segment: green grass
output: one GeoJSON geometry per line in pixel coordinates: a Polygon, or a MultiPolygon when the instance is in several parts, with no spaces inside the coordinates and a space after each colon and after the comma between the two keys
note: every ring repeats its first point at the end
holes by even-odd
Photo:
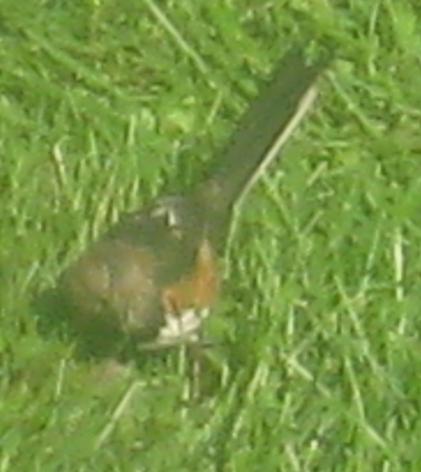
{"type": "Polygon", "coordinates": [[[420,471],[421,350],[420,335],[421,214],[420,57],[421,38],[418,2],[408,0],[278,1],[197,2],[84,0],[64,2],[2,0],[0,7],[0,367],[0,471],[310,471],[420,471]],[[212,351],[215,370],[203,372],[203,395],[196,397],[183,350],[145,358],[143,365],[111,380],[102,378],[96,365],[75,359],[71,342],[51,334],[39,335],[32,301],[36,295],[53,284],[63,267],[125,210],[132,210],[159,193],[179,191],[201,176],[206,163],[227,138],[262,77],[266,76],[287,46],[302,37],[336,46],[337,61],[321,86],[319,103],[290,145],[284,162],[274,165],[242,209],[225,259],[226,279],[223,298],[206,329],[219,343],[212,351]]]}

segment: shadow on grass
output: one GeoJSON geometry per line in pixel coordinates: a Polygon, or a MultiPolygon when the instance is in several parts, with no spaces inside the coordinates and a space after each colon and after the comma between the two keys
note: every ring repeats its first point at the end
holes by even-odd
{"type": "MultiPolygon", "coordinates": [[[[61,294],[59,289],[51,289],[43,292],[36,297],[32,305],[32,313],[36,316],[38,332],[46,341],[53,338],[58,339],[66,344],[72,344],[76,347],[73,352],[74,357],[77,362],[88,362],[100,364],[113,363],[121,366],[130,365],[135,366],[138,374],[151,370],[160,374],[162,369],[168,369],[168,357],[180,354],[180,346],[150,350],[142,350],[139,346],[140,340],[123,332],[116,321],[115,317],[105,315],[80,322],[80,318],[74,317],[74,310],[61,294]]],[[[217,394],[221,387],[222,365],[216,361],[212,351],[222,346],[215,343],[204,342],[186,346],[186,363],[184,371],[186,378],[194,387],[196,400],[217,394]]]]}

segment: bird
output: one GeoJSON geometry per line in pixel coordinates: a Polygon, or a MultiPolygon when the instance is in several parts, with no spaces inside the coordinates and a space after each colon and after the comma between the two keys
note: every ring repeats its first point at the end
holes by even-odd
{"type": "Polygon", "coordinates": [[[282,152],[285,145],[316,99],[319,78],[326,68],[326,61],[321,59],[311,64],[307,59],[304,46],[291,48],[283,57],[275,71],[240,119],[236,130],[222,151],[217,153],[211,161],[203,178],[180,195],[164,195],[147,204],[140,210],[122,215],[119,221],[94,242],[73,262],[64,270],[58,281],[60,299],[76,332],[87,336],[89,347],[94,352],[121,352],[131,346],[129,351],[162,349],[186,343],[201,342],[203,321],[208,317],[221,293],[221,265],[225,243],[234,211],[265,170],[282,152]]]}

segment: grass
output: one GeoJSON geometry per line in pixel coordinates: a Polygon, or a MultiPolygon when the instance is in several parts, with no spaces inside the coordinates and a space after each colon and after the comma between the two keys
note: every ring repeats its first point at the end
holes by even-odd
{"type": "Polygon", "coordinates": [[[3,0],[0,6],[0,196],[2,212],[0,231],[0,471],[162,471],[166,470],[241,471],[418,471],[421,461],[419,449],[421,396],[420,357],[421,192],[419,54],[421,42],[417,2],[408,0],[349,1],[221,2],[114,2],[110,0],[60,2],[3,0]],[[236,218],[234,235],[227,252],[225,294],[206,330],[221,343],[212,350],[215,372],[205,372],[206,393],[196,398],[183,350],[145,358],[143,365],[109,381],[98,375],[96,365],[74,359],[72,343],[55,335],[40,335],[32,303],[36,294],[53,285],[62,268],[124,211],[137,208],[161,191],[179,191],[201,176],[204,166],[229,135],[246,104],[287,46],[301,37],[333,45],[338,60],[324,81],[316,108],[288,148],[285,161],[271,169],[236,218]]]}

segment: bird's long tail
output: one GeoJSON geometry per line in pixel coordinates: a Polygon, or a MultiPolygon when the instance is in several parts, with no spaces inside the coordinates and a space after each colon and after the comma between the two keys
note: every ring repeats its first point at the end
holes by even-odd
{"type": "Polygon", "coordinates": [[[281,61],[272,78],[257,97],[251,104],[239,123],[236,131],[232,137],[225,151],[216,158],[210,172],[210,176],[202,187],[220,210],[228,210],[246,194],[271,162],[276,158],[311,106],[316,96],[316,83],[319,76],[326,66],[327,61],[323,60],[313,65],[309,65],[306,60],[302,49],[295,49],[285,55],[281,61]]]}

